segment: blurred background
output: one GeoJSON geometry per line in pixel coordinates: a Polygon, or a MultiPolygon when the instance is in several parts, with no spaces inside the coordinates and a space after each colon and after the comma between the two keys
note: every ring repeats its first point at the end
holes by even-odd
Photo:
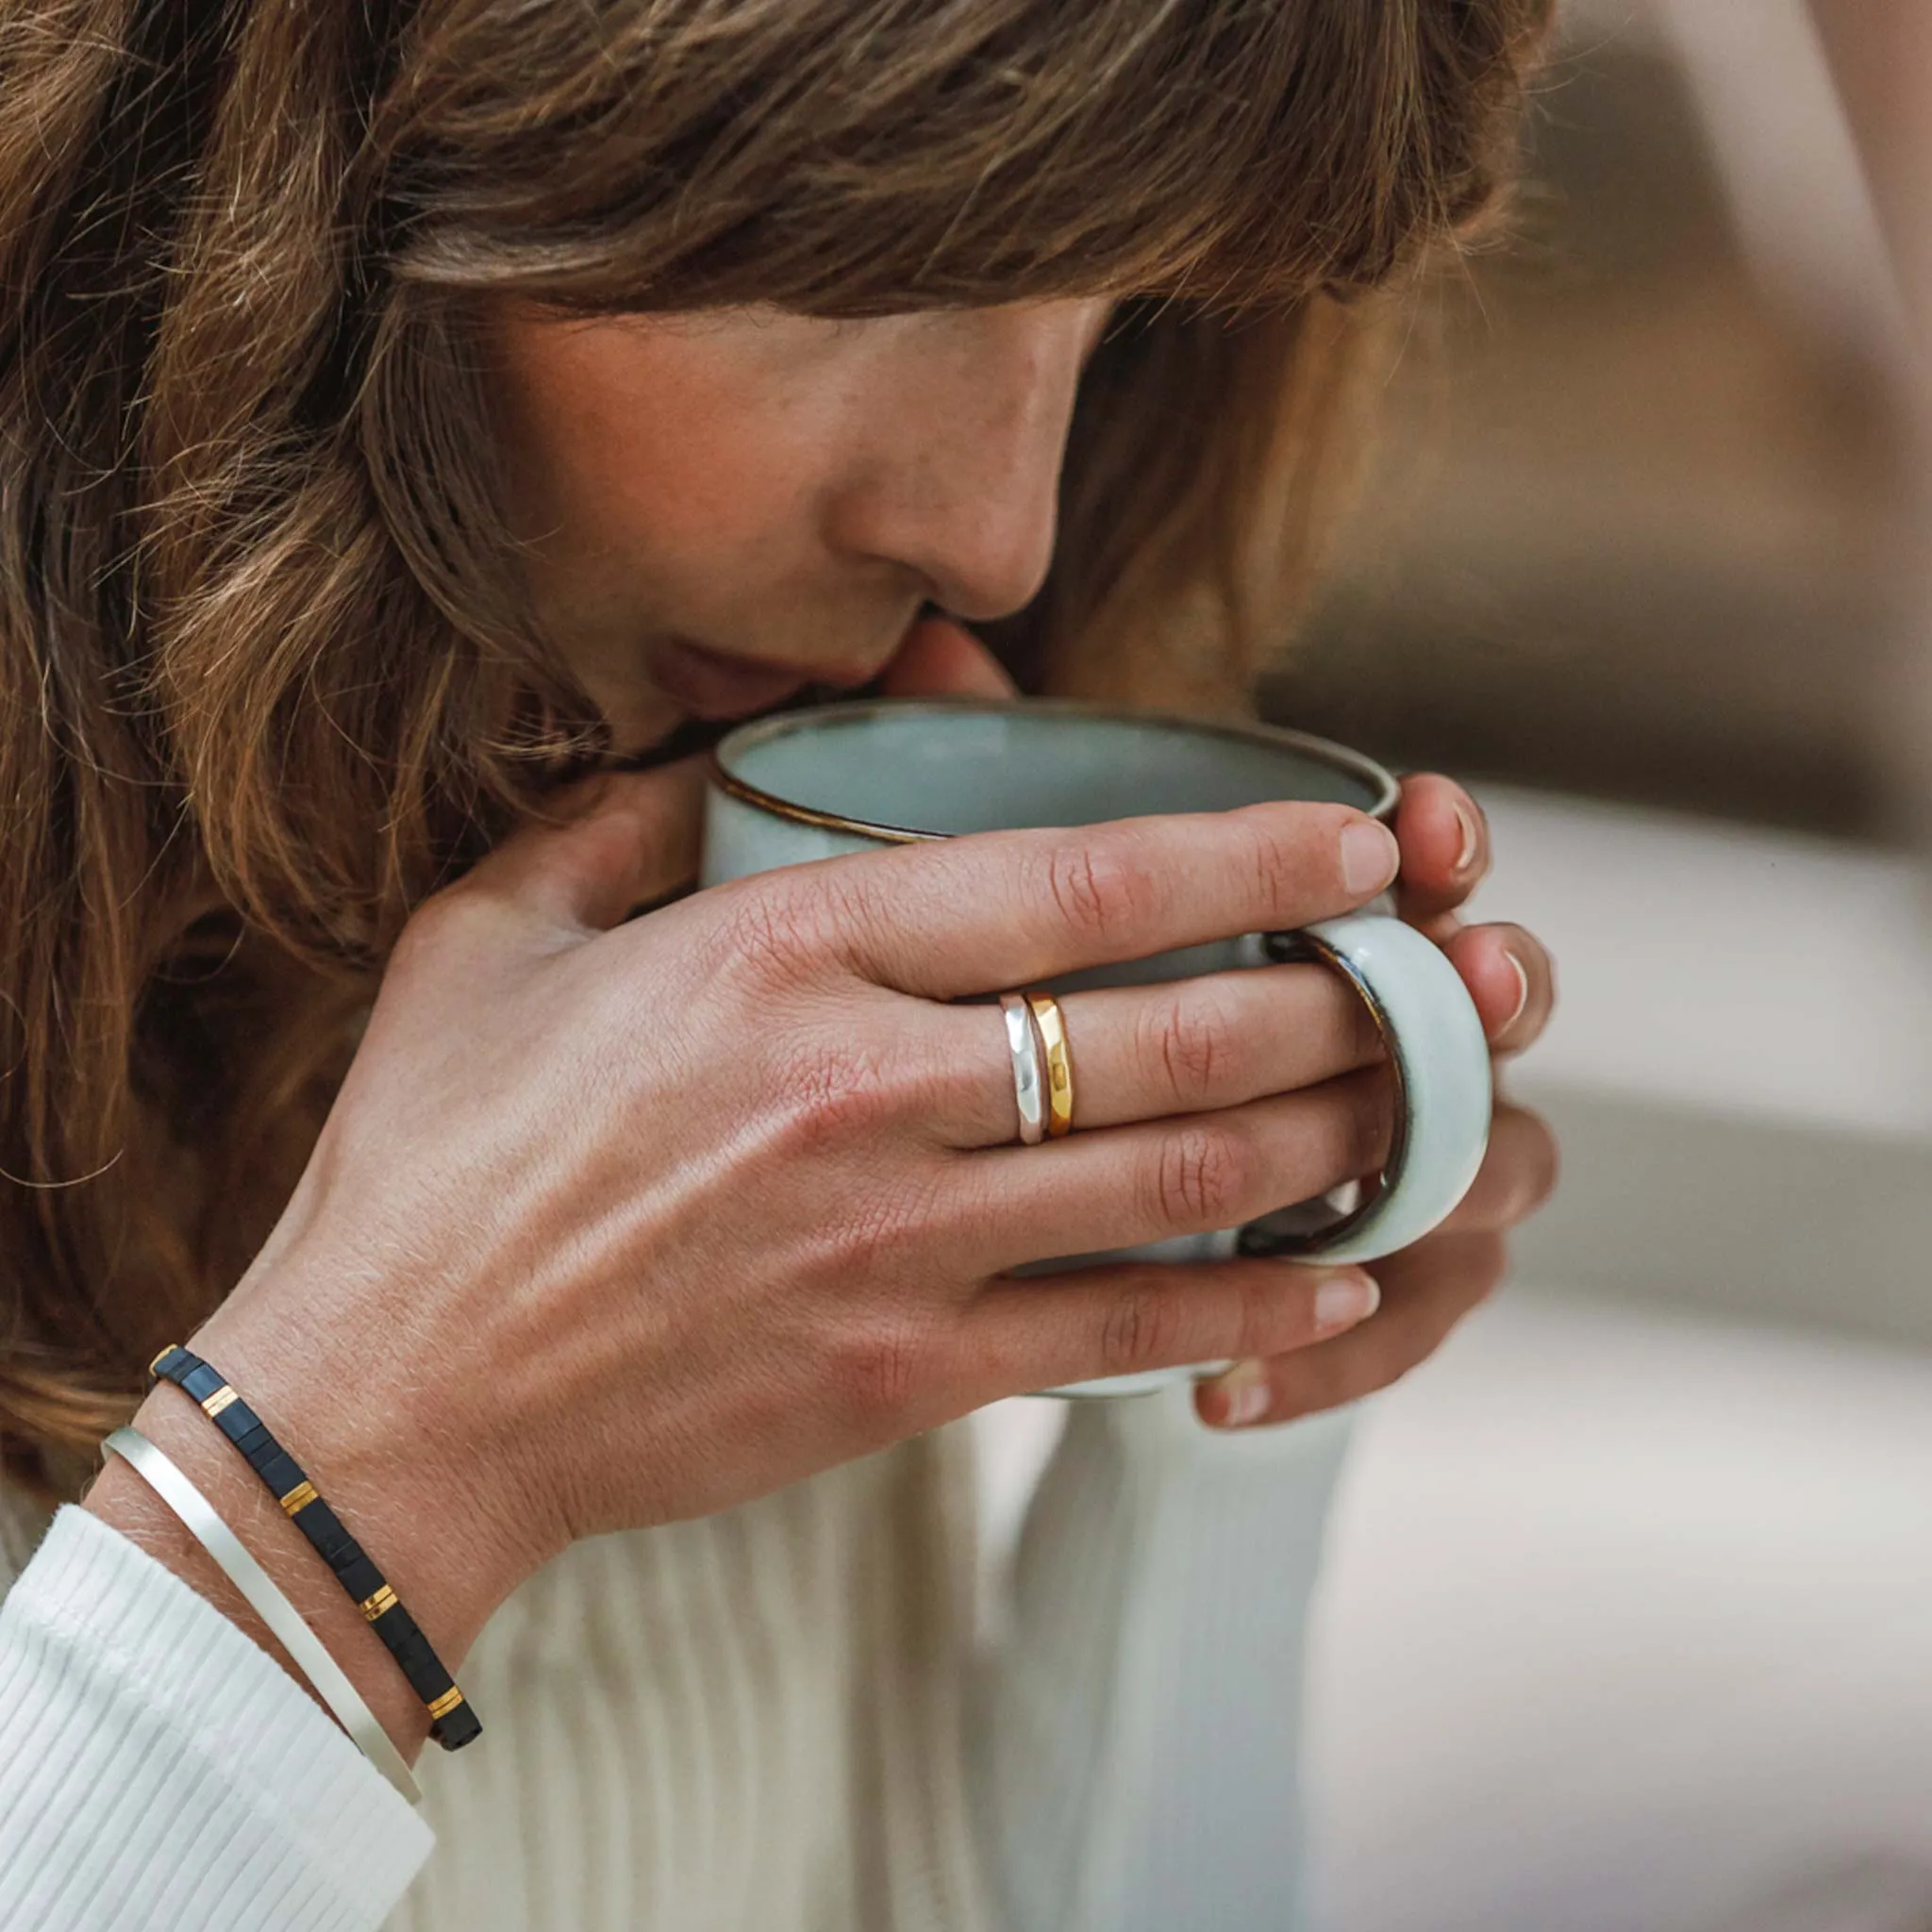
{"type": "Polygon", "coordinates": [[[1313,1655],[1308,1769],[1322,1924],[1337,1932],[1932,1932],[1932,905],[1923,834],[1932,785],[1932,602],[1908,291],[1914,142],[1932,233],[1932,10],[1920,0],[1578,0],[1541,96],[1517,242],[1445,289],[1393,380],[1384,450],[1308,637],[1268,692],[1274,718],[1474,779],[1493,817],[1499,865],[1482,909],[1535,927],[1557,951],[1566,1001],[1548,1041],[1513,1080],[1561,1132],[1566,1185],[1522,1241],[1517,1283],[1407,1382],[1368,1409],[1337,1509],[1313,1655]]]}

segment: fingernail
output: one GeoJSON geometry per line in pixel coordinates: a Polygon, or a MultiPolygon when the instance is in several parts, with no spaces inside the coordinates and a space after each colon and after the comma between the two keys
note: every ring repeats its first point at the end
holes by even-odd
{"type": "Polygon", "coordinates": [[[1481,838],[1479,826],[1470,806],[1459,799],[1454,802],[1453,808],[1461,832],[1461,845],[1453,870],[1458,874],[1466,874],[1474,867],[1480,848],[1481,838]]]}
{"type": "Polygon", "coordinates": [[[1209,1387],[1222,1397],[1222,1411],[1216,1425],[1225,1427],[1248,1426],[1260,1420],[1269,1408],[1272,1394],[1267,1364],[1259,1359],[1245,1359],[1219,1376],[1209,1387]]]}
{"type": "Polygon", "coordinates": [[[1504,1030],[1515,1024],[1524,1011],[1530,996],[1530,978],[1525,965],[1513,950],[1506,950],[1505,956],[1515,974],[1518,983],[1518,994],[1515,1004],[1504,1024],[1504,1030]]]}
{"type": "Polygon", "coordinates": [[[1341,843],[1341,869],[1344,887],[1349,892],[1365,897],[1380,891],[1396,876],[1400,856],[1395,837],[1377,821],[1363,819],[1352,823],[1342,833],[1341,843]]]}
{"type": "Polygon", "coordinates": [[[1314,1297],[1313,1317],[1317,1332],[1324,1335],[1354,1325],[1373,1314],[1379,1304],[1380,1291],[1375,1279],[1364,1273],[1332,1275],[1319,1284],[1314,1297]]]}

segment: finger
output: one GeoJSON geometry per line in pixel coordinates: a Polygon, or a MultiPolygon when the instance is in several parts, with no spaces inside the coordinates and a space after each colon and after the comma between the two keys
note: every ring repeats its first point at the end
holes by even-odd
{"type": "Polygon", "coordinates": [[[1556,1136],[1540,1115],[1515,1105],[1502,1104],[1495,1112],[1484,1162],[1468,1193],[1435,1232],[1504,1232],[1528,1219],[1545,1204],[1557,1185],[1560,1162],[1556,1136]]]}
{"type": "Polygon", "coordinates": [[[1496,1288],[1506,1270],[1507,1253],[1501,1237],[1489,1234],[1438,1235],[1374,1266],[1383,1297],[1375,1316],[1341,1336],[1294,1352],[1252,1352],[1224,1374],[1203,1382],[1195,1392],[1196,1412],[1212,1426],[1243,1426],[1290,1421],[1361,1399],[1390,1385],[1435,1352],[1456,1324],[1496,1288]]]}
{"type": "Polygon", "coordinates": [[[917,622],[882,675],[881,694],[895,697],[947,695],[1007,698],[1017,694],[1017,686],[989,647],[952,619],[934,615],[917,622]]]}
{"type": "MultiPolygon", "coordinates": [[[[1080,1130],[1228,1108],[1269,1094],[1291,1092],[1378,1062],[1383,1057],[1382,1040],[1366,1003],[1341,975],[1320,965],[1290,964],[1227,971],[1168,983],[1073,991],[1058,999],[1074,1072],[1074,1127],[1080,1130]]],[[[995,1007],[924,1008],[933,1018],[930,1063],[944,1071],[931,1104],[930,1124],[946,1144],[960,1148],[987,1148],[1015,1140],[1020,1129],[1015,1084],[1003,1017],[995,1007]]]]}
{"type": "Polygon", "coordinates": [[[550,924],[603,931],[622,923],[634,909],[690,886],[696,878],[707,759],[701,755],[643,772],[602,774],[563,794],[554,809],[561,823],[525,825],[469,874],[462,888],[508,901],[550,924]]]}
{"type": "Polygon", "coordinates": [[[968,1305],[960,1321],[961,1380],[977,1405],[1008,1394],[1102,1377],[1306,1348],[1346,1330],[1373,1311],[1379,1292],[1372,1277],[1359,1269],[1321,1270],[1274,1260],[1246,1258],[1199,1264],[1107,1263],[1057,1275],[993,1282],[968,1305]]]}
{"type": "Polygon", "coordinates": [[[958,1234],[975,1274],[993,1274],[1025,1264],[1233,1227],[1380,1171],[1392,1132],[1393,1098],[1385,1074],[1372,1071],[1210,1113],[1118,1126],[1025,1146],[1000,1147],[961,1155],[964,1178],[957,1210],[958,1234]]]}
{"type": "Polygon", "coordinates": [[[1466,927],[1447,941],[1443,949],[1462,977],[1480,1014],[1492,1051],[1499,1054],[1517,1054],[1533,1044],[1546,1027],[1556,1002],[1555,971],[1551,956],[1536,938],[1518,925],[1493,924],[1466,927]]]}
{"type": "Polygon", "coordinates": [[[1154,816],[1077,827],[992,831],[824,861],[744,883],[755,890],[743,902],[754,919],[791,918],[783,901],[794,892],[816,894],[847,966],[876,982],[939,999],[1038,982],[1087,967],[1141,958],[1169,949],[1306,924],[1358,907],[1391,881],[1398,856],[1393,837],[1374,820],[1342,806],[1275,801],[1223,812],[1154,816]]]}
{"type": "Polygon", "coordinates": [[[1424,926],[1464,905],[1491,866],[1491,843],[1486,817],[1469,793],[1450,779],[1435,774],[1422,774],[1404,779],[1395,823],[1402,861],[1397,891],[1398,911],[1409,923],[1424,926]]]}

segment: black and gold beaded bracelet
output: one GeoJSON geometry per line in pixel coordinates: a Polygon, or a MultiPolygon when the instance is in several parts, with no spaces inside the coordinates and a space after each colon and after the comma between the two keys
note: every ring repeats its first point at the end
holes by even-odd
{"type": "Polygon", "coordinates": [[[329,1567],[385,1643],[430,1715],[430,1735],[445,1750],[458,1749],[480,1734],[482,1725],[429,1642],[373,1561],[341,1522],[299,1465],[217,1370],[185,1348],[171,1344],[150,1363],[150,1382],[167,1378],[192,1396],[251,1466],[329,1567]]]}

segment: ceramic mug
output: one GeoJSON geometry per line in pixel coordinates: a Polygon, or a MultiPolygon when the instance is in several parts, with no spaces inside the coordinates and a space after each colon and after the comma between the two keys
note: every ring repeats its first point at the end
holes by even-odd
{"type": "MultiPolygon", "coordinates": [[[[714,747],[704,816],[702,887],[783,866],[893,844],[995,829],[1090,824],[1141,815],[1224,810],[1275,799],[1341,802],[1391,821],[1398,794],[1393,777],[1360,753],[1303,734],[1256,724],[1191,721],[1067,700],[989,701],[948,699],[853,701],[768,716],[734,729],[714,747]]],[[[1370,1192],[1293,1207],[1247,1226],[1046,1261],[1015,1273],[1045,1274],[1106,1259],[1202,1260],[1261,1253],[1328,1263],[1368,1261],[1411,1244],[1447,1217],[1472,1184],[1486,1150],[1491,1109],[1491,1062],[1482,1025],[1462,981],[1437,946],[1395,918],[1386,897],[1361,911],[1292,933],[1243,935],[1056,978],[1056,994],[1093,986],[1148,983],[1292,958],[1316,958],[1345,976],[1367,1004],[1387,1046],[1397,1092],[1397,1127],[1384,1172],[1370,1192]]],[[[1208,1364],[1074,1385],[1061,1394],[1131,1394],[1225,1366],[1208,1364]]]]}

